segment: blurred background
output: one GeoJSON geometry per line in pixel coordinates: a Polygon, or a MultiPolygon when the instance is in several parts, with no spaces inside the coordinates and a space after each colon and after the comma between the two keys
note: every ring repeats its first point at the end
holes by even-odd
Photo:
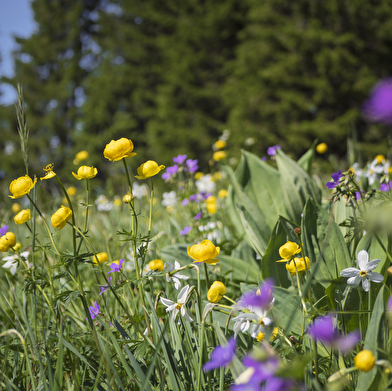
{"type": "Polygon", "coordinates": [[[43,176],[42,168],[53,162],[56,170],[72,181],[71,171],[77,170],[74,160],[77,152],[87,150],[89,159],[82,163],[98,167],[102,184],[109,179],[114,165],[103,158],[103,149],[110,140],[126,137],[133,141],[138,155],[130,160],[134,171],[146,159],[154,159],[160,164],[171,165],[173,156],[186,153],[190,159],[198,159],[201,170],[208,170],[213,145],[227,128],[231,131],[227,145],[228,159],[235,165],[243,148],[262,157],[270,146],[278,144],[293,158],[299,158],[316,140],[328,144],[329,150],[318,158],[322,167],[336,168],[342,159],[364,162],[378,154],[388,155],[390,130],[386,125],[367,123],[360,110],[376,81],[392,75],[392,8],[389,0],[324,1],[308,0],[109,0],[1,0],[0,5],[0,104],[0,185],[6,194],[11,180],[25,173],[20,149],[15,111],[16,86],[19,82],[23,87],[30,136],[29,145],[30,175],[43,176]]]}

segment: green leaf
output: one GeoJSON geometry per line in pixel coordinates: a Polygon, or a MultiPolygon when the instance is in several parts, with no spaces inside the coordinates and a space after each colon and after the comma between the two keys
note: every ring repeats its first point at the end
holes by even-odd
{"type": "Polygon", "coordinates": [[[301,157],[297,162],[300,167],[306,172],[310,175],[312,174],[312,167],[314,159],[317,142],[317,140],[315,140],[311,148],[303,155],[301,157]]]}

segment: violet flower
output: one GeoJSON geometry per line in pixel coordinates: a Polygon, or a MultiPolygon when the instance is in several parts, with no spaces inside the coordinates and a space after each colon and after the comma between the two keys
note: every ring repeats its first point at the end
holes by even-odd
{"type": "Polygon", "coordinates": [[[332,179],[334,180],[326,183],[326,187],[329,189],[333,189],[334,188],[338,185],[339,185],[339,181],[342,176],[341,171],[340,169],[339,171],[333,174],[332,175],[332,179]]]}
{"type": "Polygon", "coordinates": [[[184,206],[188,205],[189,201],[186,197],[183,201],[182,199],[181,205],[184,206]]]}
{"type": "Polygon", "coordinates": [[[186,165],[185,170],[191,172],[189,173],[193,173],[197,171],[198,167],[198,161],[197,159],[191,160],[193,159],[189,159],[187,160],[186,161],[186,165]]]}
{"type": "Polygon", "coordinates": [[[198,197],[198,196],[197,192],[196,194],[194,194],[189,197],[189,201],[192,202],[196,201],[198,197]]]}
{"type": "Polygon", "coordinates": [[[215,347],[210,356],[210,361],[203,365],[203,371],[206,372],[210,371],[214,369],[229,365],[235,356],[236,340],[232,337],[225,346],[219,346],[215,347]]]}
{"type": "Polygon", "coordinates": [[[9,226],[8,225],[4,225],[4,226],[0,228],[0,237],[6,234],[8,230],[9,226]]]}
{"type": "Polygon", "coordinates": [[[120,272],[122,267],[122,265],[124,261],[124,259],[121,259],[118,264],[115,262],[113,262],[110,266],[110,268],[113,269],[106,274],[108,274],[112,272],[120,272]]]}
{"type": "Polygon", "coordinates": [[[273,283],[272,279],[267,279],[260,285],[260,293],[257,291],[253,291],[245,292],[240,299],[238,303],[241,307],[246,308],[250,308],[269,309],[273,300],[272,294],[273,290],[273,283]]]}
{"type": "Polygon", "coordinates": [[[276,146],[272,146],[267,149],[267,154],[270,156],[275,156],[277,152],[278,149],[280,149],[282,148],[278,145],[274,145],[276,146]]]}
{"type": "Polygon", "coordinates": [[[192,219],[197,220],[198,220],[202,218],[202,212],[200,212],[192,219]]]}
{"type": "Polygon", "coordinates": [[[385,192],[387,192],[392,189],[392,181],[391,181],[387,184],[385,183],[381,184],[380,188],[378,190],[385,192]]]}
{"type": "Polygon", "coordinates": [[[187,155],[178,155],[178,156],[173,158],[173,162],[179,164],[183,164],[185,161],[187,157],[187,155]]]}
{"type": "MultiPolygon", "coordinates": [[[[91,319],[95,319],[100,313],[100,305],[97,304],[97,301],[95,301],[93,306],[90,306],[89,309],[90,314],[91,318],[91,319]]],[[[87,317],[86,320],[88,320],[87,317]]]]}
{"type": "Polygon", "coordinates": [[[110,283],[105,285],[105,286],[100,287],[100,291],[99,295],[100,295],[104,292],[108,290],[109,290],[109,285],[111,285],[111,283],[112,277],[109,277],[108,279],[108,283],[110,283]]]}
{"type": "Polygon", "coordinates": [[[385,124],[390,125],[392,124],[392,78],[387,78],[389,79],[384,79],[377,83],[371,92],[369,99],[365,102],[362,108],[362,111],[364,115],[369,121],[385,123],[385,124]]]}
{"type": "Polygon", "coordinates": [[[192,227],[191,226],[188,226],[184,227],[184,229],[180,231],[180,235],[183,236],[187,235],[192,229],[192,227]]]}

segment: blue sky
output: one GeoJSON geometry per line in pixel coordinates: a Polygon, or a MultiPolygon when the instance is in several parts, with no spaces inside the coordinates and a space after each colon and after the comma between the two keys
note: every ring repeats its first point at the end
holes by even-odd
{"type": "MultiPolygon", "coordinates": [[[[33,17],[33,13],[30,4],[32,0],[0,0],[0,54],[1,58],[0,67],[0,76],[13,76],[13,63],[11,53],[17,46],[13,38],[13,34],[19,36],[26,38],[32,35],[35,28],[35,23],[33,17]]],[[[14,89],[8,85],[2,84],[0,87],[2,95],[0,97],[0,104],[7,104],[14,103],[16,98],[16,93],[14,89]]]]}

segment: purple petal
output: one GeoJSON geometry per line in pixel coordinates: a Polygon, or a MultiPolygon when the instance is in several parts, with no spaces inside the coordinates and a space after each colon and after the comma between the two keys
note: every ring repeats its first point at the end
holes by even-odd
{"type": "Polygon", "coordinates": [[[336,332],[334,328],[334,320],[332,316],[328,315],[329,316],[319,317],[308,327],[307,332],[311,337],[312,339],[316,340],[320,340],[331,344],[334,340],[336,336],[336,332]]]}
{"type": "Polygon", "coordinates": [[[350,333],[345,336],[342,336],[335,340],[334,345],[337,349],[338,349],[344,354],[353,349],[356,345],[360,339],[360,333],[359,331],[355,331],[351,333],[350,333]]]}
{"type": "Polygon", "coordinates": [[[392,124],[392,78],[387,78],[389,79],[384,79],[377,83],[371,92],[369,99],[365,102],[362,108],[363,113],[366,118],[370,121],[375,122],[381,122],[389,125],[392,124]]]}
{"type": "Polygon", "coordinates": [[[9,226],[8,225],[4,225],[4,226],[0,228],[0,237],[6,234],[8,230],[9,226]]]}
{"type": "Polygon", "coordinates": [[[180,235],[184,236],[188,234],[192,229],[192,227],[191,226],[188,226],[184,227],[184,229],[180,231],[180,235]]]}
{"type": "Polygon", "coordinates": [[[236,342],[235,338],[231,338],[225,346],[219,346],[215,347],[211,354],[210,361],[206,363],[203,367],[203,371],[206,372],[220,367],[227,366],[233,359],[235,354],[236,342]]]}
{"type": "Polygon", "coordinates": [[[267,360],[263,361],[259,361],[248,355],[244,357],[243,362],[242,362],[244,366],[253,368],[254,372],[249,382],[256,382],[260,383],[261,382],[269,379],[273,377],[275,373],[279,366],[279,359],[274,356],[270,356],[267,360]]]}
{"type": "Polygon", "coordinates": [[[198,220],[202,218],[202,212],[200,212],[192,219],[197,220],[198,220]]]}
{"type": "Polygon", "coordinates": [[[265,309],[271,304],[272,298],[273,286],[273,282],[271,279],[267,279],[261,284],[260,289],[260,295],[255,291],[245,292],[240,299],[239,304],[245,308],[254,307],[258,308],[265,309]]]}
{"type": "Polygon", "coordinates": [[[183,206],[184,206],[188,205],[189,201],[188,199],[184,199],[181,204],[183,206]]]}
{"type": "Polygon", "coordinates": [[[187,157],[187,155],[178,155],[178,156],[173,158],[173,162],[179,164],[183,164],[187,157]]]}

